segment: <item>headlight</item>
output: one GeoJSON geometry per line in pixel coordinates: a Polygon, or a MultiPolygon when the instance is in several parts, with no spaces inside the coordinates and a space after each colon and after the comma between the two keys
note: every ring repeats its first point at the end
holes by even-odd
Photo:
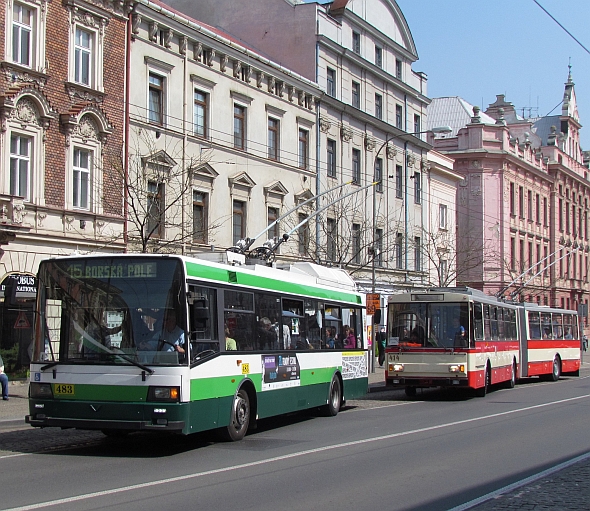
{"type": "Polygon", "coordinates": [[[457,364],[453,365],[450,365],[449,368],[449,372],[454,373],[460,372],[463,373],[465,372],[465,368],[464,364],[457,364]]]}
{"type": "Polygon", "coordinates": [[[150,387],[148,394],[148,400],[151,401],[178,402],[180,397],[180,392],[179,387],[150,387]]]}
{"type": "Polygon", "coordinates": [[[389,364],[389,372],[403,372],[404,370],[404,365],[402,364],[389,364]]]}
{"type": "Polygon", "coordinates": [[[53,399],[53,393],[51,388],[51,384],[47,383],[38,383],[30,382],[30,398],[47,399],[53,399]]]}

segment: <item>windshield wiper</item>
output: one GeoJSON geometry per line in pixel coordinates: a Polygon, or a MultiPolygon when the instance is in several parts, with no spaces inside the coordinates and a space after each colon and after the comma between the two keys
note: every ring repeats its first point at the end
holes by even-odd
{"type": "Polygon", "coordinates": [[[154,370],[138,362],[124,353],[119,353],[111,351],[107,354],[117,357],[119,357],[125,360],[135,366],[149,373],[150,375],[154,373],[154,370]]]}

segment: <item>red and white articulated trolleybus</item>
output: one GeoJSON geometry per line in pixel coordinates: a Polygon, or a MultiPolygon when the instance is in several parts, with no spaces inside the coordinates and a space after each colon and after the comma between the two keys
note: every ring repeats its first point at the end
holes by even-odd
{"type": "Polygon", "coordinates": [[[519,338],[519,305],[506,303],[471,288],[458,288],[435,288],[390,296],[388,306],[388,345],[386,349],[386,384],[395,387],[404,387],[407,395],[412,396],[418,387],[453,387],[474,389],[479,397],[485,396],[491,385],[504,382],[512,388],[517,380],[521,354],[519,338]]]}
{"type": "Polygon", "coordinates": [[[538,376],[551,378],[554,382],[558,380],[561,374],[579,375],[581,359],[581,341],[578,325],[578,316],[575,311],[551,308],[530,303],[524,303],[519,307],[521,344],[521,364],[520,377],[538,376]]]}

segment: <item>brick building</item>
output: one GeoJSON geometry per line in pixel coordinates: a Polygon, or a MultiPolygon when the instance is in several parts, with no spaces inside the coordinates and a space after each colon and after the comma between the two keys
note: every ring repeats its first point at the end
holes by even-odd
{"type": "Polygon", "coordinates": [[[23,364],[27,362],[26,350],[32,329],[32,298],[35,286],[34,278],[40,259],[52,255],[101,250],[124,250],[123,204],[120,186],[104,186],[106,175],[115,184],[123,169],[125,59],[127,16],[123,3],[113,2],[22,0],[4,2],[0,7],[0,20],[6,36],[0,39],[1,70],[0,77],[0,249],[0,279],[4,296],[1,320],[3,350],[19,344],[18,361],[23,364]]]}

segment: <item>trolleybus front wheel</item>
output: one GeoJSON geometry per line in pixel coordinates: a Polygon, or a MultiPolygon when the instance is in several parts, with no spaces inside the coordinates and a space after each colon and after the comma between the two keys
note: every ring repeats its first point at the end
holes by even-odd
{"type": "Polygon", "coordinates": [[[488,392],[489,392],[491,385],[491,371],[489,365],[486,365],[486,368],[484,374],[484,383],[483,387],[477,388],[475,391],[476,396],[479,397],[485,397],[488,392]]]}
{"type": "Polygon", "coordinates": [[[406,396],[411,397],[412,397],[416,396],[417,392],[417,387],[411,386],[406,386],[405,388],[405,392],[406,396]]]}
{"type": "Polygon", "coordinates": [[[238,441],[244,438],[249,426],[251,414],[250,402],[248,394],[245,389],[241,388],[235,396],[232,406],[230,421],[229,425],[225,428],[222,431],[224,438],[229,441],[238,441]]]}

